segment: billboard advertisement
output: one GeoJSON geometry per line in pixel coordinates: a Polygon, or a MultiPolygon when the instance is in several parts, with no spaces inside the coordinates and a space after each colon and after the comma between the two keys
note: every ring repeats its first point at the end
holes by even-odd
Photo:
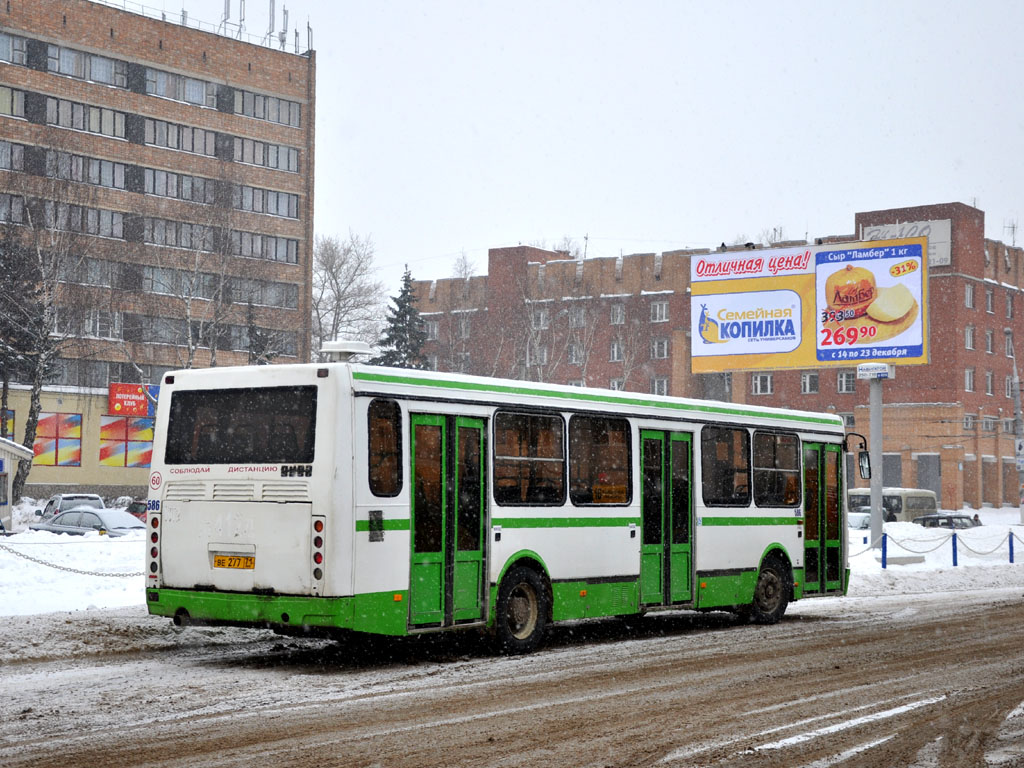
{"type": "Polygon", "coordinates": [[[691,365],[693,373],[751,370],[806,369],[871,362],[918,364],[928,363],[927,292],[928,245],[925,237],[706,254],[691,257],[691,365]]]}
{"type": "Polygon", "coordinates": [[[155,415],[155,404],[159,391],[159,385],[147,385],[131,383],[110,383],[108,391],[108,410],[110,415],[133,416],[147,416],[151,417],[155,415]]]}

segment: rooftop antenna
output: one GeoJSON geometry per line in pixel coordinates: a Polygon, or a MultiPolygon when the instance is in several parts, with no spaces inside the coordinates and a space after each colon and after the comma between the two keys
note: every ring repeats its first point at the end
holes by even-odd
{"type": "Polygon", "coordinates": [[[238,29],[236,35],[237,39],[241,39],[245,28],[245,0],[239,0],[239,18],[238,29]]]}
{"type": "Polygon", "coordinates": [[[1011,245],[1015,247],[1015,237],[1017,226],[1017,222],[1015,219],[1011,219],[1008,224],[1004,224],[1004,232],[1009,230],[1011,239],[1011,245]]]}
{"type": "Polygon", "coordinates": [[[188,26],[188,15],[187,11],[183,8],[181,12],[181,26],[188,26]]]}
{"type": "Polygon", "coordinates": [[[287,42],[288,20],[288,11],[286,7],[282,5],[283,11],[283,21],[282,28],[278,35],[280,50],[285,50],[286,40],[287,42]]]}
{"type": "Polygon", "coordinates": [[[299,53],[299,31],[297,26],[294,31],[294,53],[297,54],[299,53]]]}
{"type": "Polygon", "coordinates": [[[224,0],[224,8],[218,29],[218,33],[223,34],[227,28],[227,23],[230,18],[230,0],[224,0]]]}
{"type": "Polygon", "coordinates": [[[307,50],[313,50],[312,37],[312,29],[307,16],[307,50]]]}
{"type": "Polygon", "coordinates": [[[269,0],[269,18],[267,30],[262,40],[262,44],[267,45],[272,38],[274,31],[275,5],[275,0],[269,0]]]}

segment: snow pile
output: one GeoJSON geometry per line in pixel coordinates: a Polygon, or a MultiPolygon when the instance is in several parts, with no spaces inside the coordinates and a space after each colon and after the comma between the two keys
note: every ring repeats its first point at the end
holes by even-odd
{"type": "MultiPolygon", "coordinates": [[[[138,531],[117,539],[95,534],[72,536],[25,530],[37,505],[26,499],[13,509],[15,535],[0,538],[0,616],[29,615],[61,611],[76,611],[144,605],[146,532],[138,531]]],[[[849,594],[853,596],[922,593],[1013,587],[1024,588],[1024,527],[1015,508],[981,510],[982,527],[958,531],[958,567],[952,565],[951,531],[925,528],[909,523],[886,523],[888,568],[882,569],[878,550],[865,543],[866,531],[850,531],[850,565],[852,572],[849,594]],[[1008,536],[1015,534],[1014,564],[1009,564],[1008,536]]]]}

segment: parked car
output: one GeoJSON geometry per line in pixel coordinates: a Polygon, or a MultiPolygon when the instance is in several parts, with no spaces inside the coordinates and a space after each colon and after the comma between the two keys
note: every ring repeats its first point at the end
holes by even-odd
{"type": "Polygon", "coordinates": [[[979,521],[968,515],[962,514],[931,514],[914,518],[912,522],[925,527],[930,528],[965,529],[982,525],[979,521]]]}
{"type": "Polygon", "coordinates": [[[109,509],[101,509],[86,506],[62,512],[51,519],[38,521],[29,525],[29,529],[76,535],[97,531],[113,537],[122,536],[132,530],[145,530],[145,524],[135,517],[123,510],[109,509]]]}
{"type": "Polygon", "coordinates": [[[127,512],[145,523],[147,518],[147,500],[133,500],[127,505],[126,510],[127,512]]]}
{"type": "Polygon", "coordinates": [[[44,508],[35,510],[35,516],[46,520],[62,512],[78,507],[86,507],[98,509],[105,509],[103,498],[96,494],[80,493],[59,493],[50,497],[44,508]]]}
{"type": "Polygon", "coordinates": [[[848,513],[848,529],[866,530],[870,528],[870,507],[861,507],[856,511],[848,513]]]}

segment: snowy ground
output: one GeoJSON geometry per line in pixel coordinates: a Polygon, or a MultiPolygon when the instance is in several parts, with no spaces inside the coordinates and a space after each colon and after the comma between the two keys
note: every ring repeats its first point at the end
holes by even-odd
{"type": "MultiPolygon", "coordinates": [[[[26,530],[34,504],[22,503],[14,508],[14,535],[0,538],[0,615],[8,616],[140,606],[144,605],[145,533],[139,532],[116,539],[97,534],[78,537],[26,530]]],[[[909,523],[887,523],[889,564],[884,570],[877,552],[865,541],[866,531],[850,531],[851,596],[924,593],[1007,587],[1024,588],[1024,531],[1017,508],[980,510],[983,527],[958,532],[958,567],[953,567],[951,532],[925,528],[909,523]],[[1009,563],[1009,536],[1014,535],[1014,564],[1009,563]]]]}

